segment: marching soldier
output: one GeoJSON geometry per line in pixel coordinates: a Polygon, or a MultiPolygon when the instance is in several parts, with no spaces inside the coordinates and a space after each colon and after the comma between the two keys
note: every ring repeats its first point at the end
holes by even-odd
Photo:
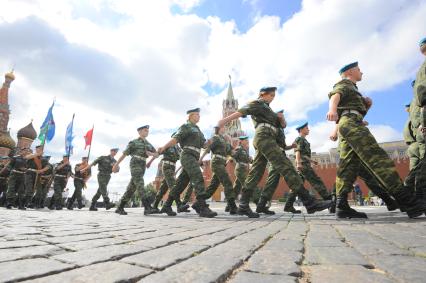
{"type": "Polygon", "coordinates": [[[95,195],[93,196],[89,210],[92,211],[97,211],[96,204],[98,200],[102,195],[107,211],[112,208],[116,205],[111,203],[108,195],[108,191],[107,187],[109,182],[111,178],[111,174],[118,172],[119,168],[120,167],[116,167],[117,172],[112,170],[114,165],[117,161],[114,157],[115,157],[119,149],[117,148],[112,148],[109,155],[101,156],[94,160],[90,165],[85,168],[80,169],[81,173],[84,174],[86,170],[90,170],[91,167],[98,165],[98,173],[97,177],[98,183],[98,189],[95,195]]]}
{"type": "Polygon", "coordinates": [[[213,175],[210,183],[206,190],[206,199],[209,199],[215,192],[221,183],[223,185],[228,208],[230,214],[237,214],[237,207],[235,203],[235,194],[233,188],[232,183],[226,170],[227,157],[232,154],[232,147],[229,140],[228,141],[224,135],[224,128],[215,127],[215,134],[210,140],[210,142],[206,149],[200,158],[200,164],[202,164],[202,161],[205,155],[212,151],[211,166],[213,175]]]}
{"type": "Polygon", "coordinates": [[[244,186],[245,180],[249,170],[249,166],[251,161],[249,154],[249,145],[248,136],[239,136],[239,146],[235,150],[232,156],[236,163],[235,170],[234,169],[235,176],[235,180],[233,188],[234,194],[237,199],[243,186],[244,186]]]}
{"type": "Polygon", "coordinates": [[[50,204],[48,208],[51,210],[55,209],[58,210],[63,210],[62,194],[67,184],[69,178],[72,174],[72,168],[69,162],[69,155],[64,155],[62,161],[56,164],[54,168],[54,174],[53,185],[54,193],[51,200],[50,204]]]}
{"type": "Polygon", "coordinates": [[[197,200],[192,206],[201,217],[214,217],[218,214],[210,210],[205,201],[206,195],[203,176],[200,167],[199,160],[201,148],[205,148],[208,144],[203,134],[197,125],[200,119],[200,108],[187,110],[188,118],[187,123],[183,124],[175,134],[170,141],[158,149],[159,154],[161,154],[170,147],[179,143],[182,150],[180,160],[182,167],[182,171],[178,177],[175,185],[171,190],[168,198],[161,210],[162,213],[166,213],[170,216],[176,215],[171,208],[173,201],[179,199],[181,194],[190,181],[194,188],[197,200]]]}
{"type": "Polygon", "coordinates": [[[362,120],[367,112],[367,105],[371,103],[370,99],[362,96],[358,89],[356,83],[362,80],[362,72],[358,66],[358,62],[354,62],[341,68],[339,72],[342,78],[342,80],[335,84],[333,90],[329,94],[330,102],[326,120],[338,122],[340,158],[339,168],[337,172],[336,183],[336,193],[337,197],[336,206],[336,218],[366,218],[366,215],[358,212],[350,207],[347,200],[348,194],[350,192],[362,165],[366,166],[373,176],[389,194],[393,196],[399,204],[407,213],[409,217],[417,217],[423,214],[426,210],[426,206],[421,200],[414,198],[412,192],[405,188],[396,170],[393,162],[386,153],[379,145],[362,120]]]}
{"type": "Polygon", "coordinates": [[[331,206],[331,201],[319,201],[310,196],[308,191],[303,187],[303,182],[291,162],[288,158],[283,158],[282,151],[277,142],[278,128],[275,126],[279,115],[273,111],[269,106],[275,97],[276,87],[267,87],[260,90],[258,99],[249,103],[232,114],[222,119],[218,123],[219,128],[231,121],[250,114],[253,120],[256,130],[253,144],[256,149],[256,154],[253,163],[246,180],[246,185],[243,189],[238,210],[238,214],[245,215],[251,218],[255,218],[260,217],[258,213],[252,211],[249,205],[250,198],[263,175],[268,161],[285,179],[290,188],[294,190],[299,195],[309,214],[326,209],[331,206]]]}
{"type": "Polygon", "coordinates": [[[43,169],[42,161],[43,149],[43,145],[39,145],[35,147],[35,153],[30,155],[26,156],[27,161],[27,169],[25,175],[25,206],[29,208],[33,208],[32,200],[36,190],[39,184],[39,173],[41,169],[43,169]]]}
{"type": "Polygon", "coordinates": [[[158,154],[153,146],[146,139],[149,134],[149,125],[139,127],[137,130],[139,135],[138,139],[131,140],[122,155],[114,165],[112,171],[116,171],[118,166],[127,155],[131,155],[130,165],[131,179],[123,196],[120,201],[119,205],[115,212],[121,215],[127,215],[124,209],[125,206],[132,197],[135,191],[141,192],[141,198],[144,209],[144,215],[155,213],[158,213],[151,205],[147,197],[147,193],[144,186],[144,181],[143,177],[146,169],[146,160],[148,156],[153,156],[158,157],[158,154]]]}
{"type": "MultiPolygon", "coordinates": [[[[163,157],[161,162],[162,170],[164,178],[161,183],[160,187],[156,195],[154,203],[153,208],[158,210],[158,206],[160,202],[167,190],[173,188],[177,179],[175,178],[176,162],[180,159],[181,149],[177,144],[170,147],[162,153],[163,157]]],[[[178,212],[182,212],[187,210],[190,206],[183,206],[178,200],[177,204],[178,208],[178,212]]],[[[150,165],[155,158],[153,157],[147,165],[148,169],[150,165]]]]}
{"type": "Polygon", "coordinates": [[[82,191],[90,177],[91,177],[91,170],[90,168],[86,169],[88,170],[80,171],[82,168],[86,168],[88,165],[88,157],[82,157],[82,162],[78,164],[75,166],[74,183],[75,190],[72,196],[68,201],[67,207],[68,211],[73,209],[74,201],[77,200],[78,208],[79,209],[83,208],[84,206],[82,202],[82,191]]]}
{"type": "Polygon", "coordinates": [[[8,165],[10,158],[7,156],[3,156],[1,157],[0,158],[0,207],[2,207],[6,205],[7,181],[10,173],[8,169],[8,165]]]}
{"type": "Polygon", "coordinates": [[[52,164],[49,163],[51,157],[49,156],[43,156],[41,160],[42,160],[42,165],[43,169],[41,170],[39,174],[40,178],[40,185],[37,187],[36,192],[33,199],[33,204],[34,204],[36,208],[44,208],[44,205],[47,194],[51,184],[52,184],[53,178],[53,168],[52,164]]]}
{"type": "Polygon", "coordinates": [[[30,152],[28,148],[23,148],[18,150],[17,148],[18,154],[12,157],[8,165],[8,169],[4,168],[1,173],[3,173],[3,170],[9,170],[10,174],[8,180],[8,188],[6,196],[7,200],[7,204],[6,208],[10,209],[17,204],[18,208],[25,211],[25,172],[27,168],[27,159],[25,158],[30,152]]]}

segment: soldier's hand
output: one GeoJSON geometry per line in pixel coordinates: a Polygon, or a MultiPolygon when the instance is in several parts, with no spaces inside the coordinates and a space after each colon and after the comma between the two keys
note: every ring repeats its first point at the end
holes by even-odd
{"type": "Polygon", "coordinates": [[[117,166],[115,163],[112,168],[112,172],[115,172],[113,173],[117,172],[117,166]]]}
{"type": "Polygon", "coordinates": [[[363,119],[362,123],[364,126],[368,126],[369,125],[368,121],[364,120],[363,119]]]}
{"type": "Polygon", "coordinates": [[[150,168],[151,164],[151,162],[150,162],[146,164],[146,168],[150,168]]]}
{"type": "Polygon", "coordinates": [[[426,132],[426,127],[420,125],[419,129],[425,136],[426,132]]]}
{"type": "Polygon", "coordinates": [[[298,171],[301,171],[303,168],[302,164],[300,163],[296,163],[296,167],[298,171]]]}
{"type": "Polygon", "coordinates": [[[164,152],[164,148],[163,147],[159,147],[157,150],[157,152],[159,155],[163,153],[164,152]]]}
{"type": "Polygon", "coordinates": [[[369,107],[370,109],[372,105],[373,104],[372,99],[368,97],[365,97],[363,98],[364,102],[365,105],[368,111],[369,107]]]}
{"type": "Polygon", "coordinates": [[[225,124],[224,120],[222,118],[220,121],[219,119],[217,126],[220,128],[222,128],[225,124]]]}
{"type": "Polygon", "coordinates": [[[338,116],[337,112],[331,111],[328,112],[326,117],[328,121],[336,121],[338,120],[338,116]]]}
{"type": "Polygon", "coordinates": [[[204,161],[200,160],[198,162],[200,166],[203,166],[203,162],[204,161]]]}
{"type": "Polygon", "coordinates": [[[297,148],[297,144],[296,143],[292,143],[291,147],[294,149],[297,148]]]}

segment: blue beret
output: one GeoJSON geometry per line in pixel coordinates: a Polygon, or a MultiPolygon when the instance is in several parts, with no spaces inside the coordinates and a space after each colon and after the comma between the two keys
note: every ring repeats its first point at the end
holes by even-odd
{"type": "Polygon", "coordinates": [[[350,69],[358,66],[358,62],[355,62],[348,64],[344,66],[339,70],[339,73],[340,75],[344,72],[350,69]]]}
{"type": "Polygon", "coordinates": [[[87,160],[88,158],[89,157],[86,156],[82,157],[82,160],[87,160]]]}
{"type": "Polygon", "coordinates": [[[47,160],[51,158],[51,156],[47,155],[43,156],[42,155],[42,159],[43,159],[47,160]]]}
{"type": "Polygon", "coordinates": [[[38,149],[36,148],[43,148],[45,146],[41,145],[38,145],[34,148],[38,149]]]}
{"type": "Polygon", "coordinates": [[[277,90],[277,87],[262,87],[259,92],[260,93],[266,93],[273,92],[277,90]]]}
{"type": "Polygon", "coordinates": [[[119,150],[119,148],[111,148],[110,151],[114,151],[118,152],[119,150]]]}
{"type": "Polygon", "coordinates": [[[63,157],[64,159],[65,157],[69,158],[71,156],[68,154],[64,154],[63,157]]]}
{"type": "Polygon", "coordinates": [[[426,44],[426,37],[424,38],[419,41],[419,45],[420,47],[426,44]]]}
{"type": "Polygon", "coordinates": [[[414,80],[411,82],[411,86],[414,87],[416,80],[414,80]]]}
{"type": "Polygon", "coordinates": [[[411,104],[409,103],[404,105],[406,106],[404,107],[408,107],[406,108],[410,107],[411,104]]]}
{"type": "Polygon", "coordinates": [[[137,131],[139,131],[146,128],[147,129],[149,129],[149,125],[146,125],[142,126],[138,128],[137,127],[137,131]]]}
{"type": "Polygon", "coordinates": [[[186,112],[188,114],[195,113],[199,113],[200,112],[200,108],[194,108],[196,109],[191,109],[186,112]]]}
{"type": "Polygon", "coordinates": [[[305,123],[295,129],[299,132],[304,128],[308,126],[308,122],[305,123]]]}
{"type": "Polygon", "coordinates": [[[276,112],[277,113],[283,113],[284,111],[284,109],[282,109],[276,112]]]}
{"type": "Polygon", "coordinates": [[[246,140],[250,137],[246,136],[241,136],[240,135],[239,140],[246,140]]]}

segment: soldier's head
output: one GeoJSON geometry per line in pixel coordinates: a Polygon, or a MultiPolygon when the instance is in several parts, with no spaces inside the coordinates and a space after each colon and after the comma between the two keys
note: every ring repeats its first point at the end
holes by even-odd
{"type": "Polygon", "coordinates": [[[296,129],[299,133],[299,135],[304,136],[308,135],[310,131],[308,126],[308,122],[307,122],[302,125],[296,128],[296,129]]]}
{"type": "Polygon", "coordinates": [[[7,156],[0,156],[0,164],[4,164],[3,165],[7,163],[8,162],[10,158],[7,156]]]}
{"type": "Polygon", "coordinates": [[[409,113],[410,111],[410,103],[409,103],[405,105],[405,111],[409,113]]]}
{"type": "Polygon", "coordinates": [[[342,79],[348,79],[354,82],[357,82],[362,80],[362,76],[363,74],[360,69],[357,61],[343,66],[339,71],[340,76],[341,74],[342,79]]]}
{"type": "Polygon", "coordinates": [[[217,135],[220,134],[218,135],[223,135],[225,131],[225,128],[223,127],[215,126],[214,129],[215,134],[217,135]]]}
{"type": "Polygon", "coordinates": [[[87,164],[88,162],[88,158],[86,157],[82,157],[82,164],[87,164]]]}
{"type": "Polygon", "coordinates": [[[69,156],[70,155],[66,154],[64,155],[63,156],[62,162],[63,161],[64,162],[68,162],[69,160],[69,156]]]}
{"type": "Polygon", "coordinates": [[[275,87],[264,87],[260,89],[259,94],[259,98],[260,98],[264,101],[269,104],[270,103],[274,100],[276,91],[278,89],[275,87]]]}
{"type": "Polygon", "coordinates": [[[424,38],[421,40],[420,39],[419,45],[421,53],[426,56],[426,37],[424,38]]]}
{"type": "Polygon", "coordinates": [[[199,122],[200,118],[200,108],[194,108],[196,109],[191,109],[186,112],[188,116],[188,120],[192,123],[197,124],[199,122]]]}
{"type": "Polygon", "coordinates": [[[149,125],[146,125],[139,127],[137,130],[140,138],[146,138],[149,134],[149,125]]]}
{"type": "Polygon", "coordinates": [[[22,149],[21,147],[18,151],[19,154],[24,155],[31,154],[31,152],[32,152],[30,148],[24,147],[22,149]]]}
{"type": "Polygon", "coordinates": [[[250,148],[249,147],[249,143],[248,136],[240,136],[239,138],[239,142],[242,147],[246,149],[250,148]]]}
{"type": "Polygon", "coordinates": [[[111,148],[110,151],[110,155],[113,157],[118,153],[119,149],[120,148],[111,148]]]}
{"type": "Polygon", "coordinates": [[[36,151],[36,154],[42,155],[43,153],[44,147],[41,145],[39,145],[35,147],[36,151]]]}

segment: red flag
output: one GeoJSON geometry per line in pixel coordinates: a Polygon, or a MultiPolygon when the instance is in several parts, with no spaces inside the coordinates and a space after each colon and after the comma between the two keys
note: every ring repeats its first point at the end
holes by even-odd
{"type": "Polygon", "coordinates": [[[94,128],[93,128],[89,130],[84,137],[85,141],[85,147],[84,149],[88,148],[87,147],[87,146],[91,146],[92,141],[93,133],[94,128]]]}

